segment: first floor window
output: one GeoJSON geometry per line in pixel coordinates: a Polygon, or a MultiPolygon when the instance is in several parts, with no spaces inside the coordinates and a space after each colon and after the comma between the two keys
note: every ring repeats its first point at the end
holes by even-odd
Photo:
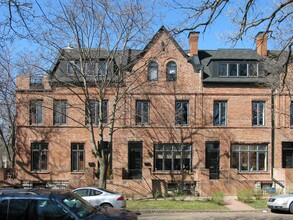
{"type": "Polygon", "coordinates": [[[293,168],[293,142],[283,142],[282,145],[282,168],[293,168]]]}
{"type": "Polygon", "coordinates": [[[175,117],[176,121],[176,125],[188,125],[188,116],[189,102],[187,101],[176,101],[175,105],[176,109],[175,108],[176,113],[175,117]]]}
{"type": "Polygon", "coordinates": [[[227,102],[225,101],[215,101],[214,104],[214,125],[217,126],[226,126],[227,124],[227,102]]]}
{"type": "Polygon", "coordinates": [[[71,145],[71,170],[79,172],[80,171],[84,171],[84,144],[79,143],[75,143],[71,145]]]}
{"type": "Polygon", "coordinates": [[[265,125],[265,102],[263,101],[253,101],[252,104],[252,125],[255,126],[261,126],[265,125]]]}
{"type": "Polygon", "coordinates": [[[189,144],[156,144],[155,147],[155,171],[191,171],[191,145],[189,144]]]}
{"type": "Polygon", "coordinates": [[[136,124],[139,125],[145,125],[149,124],[149,101],[145,101],[140,100],[136,101],[136,124]]]}
{"type": "Polygon", "coordinates": [[[239,172],[240,171],[246,172],[250,172],[267,171],[267,160],[268,152],[267,145],[232,145],[231,154],[231,168],[237,168],[239,172]]]}
{"type": "Polygon", "coordinates": [[[31,163],[31,167],[32,171],[45,171],[47,170],[48,152],[48,144],[46,143],[33,143],[31,146],[32,158],[31,163]]]}

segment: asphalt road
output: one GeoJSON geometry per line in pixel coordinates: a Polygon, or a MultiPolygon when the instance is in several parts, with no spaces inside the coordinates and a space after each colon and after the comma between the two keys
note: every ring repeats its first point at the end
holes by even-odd
{"type": "Polygon", "coordinates": [[[293,218],[293,214],[283,213],[272,213],[269,211],[267,212],[208,212],[178,213],[143,213],[137,218],[140,220],[292,220],[293,218]]]}

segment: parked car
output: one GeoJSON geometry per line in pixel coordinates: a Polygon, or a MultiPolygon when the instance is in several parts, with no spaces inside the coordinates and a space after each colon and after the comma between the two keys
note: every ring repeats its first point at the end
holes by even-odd
{"type": "Polygon", "coordinates": [[[0,220],[40,219],[45,220],[80,220],[78,219],[89,220],[137,220],[137,216],[136,213],[123,209],[107,208],[96,208],[80,197],[70,191],[66,190],[33,189],[5,189],[0,191],[0,220]]]}
{"type": "Polygon", "coordinates": [[[74,190],[72,191],[87,201],[92,205],[96,207],[100,207],[98,206],[105,207],[124,208],[126,208],[126,200],[125,200],[123,195],[121,194],[116,193],[103,189],[96,188],[92,187],[82,187],[74,190]]]}
{"type": "Polygon", "coordinates": [[[289,194],[287,195],[282,195],[274,196],[268,199],[267,204],[269,209],[270,207],[271,211],[278,211],[276,210],[284,211],[288,211],[293,214],[293,194],[289,194]]]}

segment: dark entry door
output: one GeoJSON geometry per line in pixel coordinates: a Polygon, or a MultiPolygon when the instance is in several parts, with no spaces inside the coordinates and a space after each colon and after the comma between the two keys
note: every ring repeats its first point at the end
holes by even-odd
{"type": "Polygon", "coordinates": [[[209,174],[209,178],[212,179],[219,179],[219,142],[209,142],[207,143],[206,144],[206,168],[210,170],[209,174]]]}
{"type": "Polygon", "coordinates": [[[142,142],[129,142],[128,147],[128,178],[135,179],[141,179],[142,175],[142,142]]]}

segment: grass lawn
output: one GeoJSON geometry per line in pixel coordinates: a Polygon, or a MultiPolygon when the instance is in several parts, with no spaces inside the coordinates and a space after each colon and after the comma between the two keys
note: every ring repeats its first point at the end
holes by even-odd
{"type": "Polygon", "coordinates": [[[259,200],[253,200],[253,201],[249,203],[245,203],[248,205],[256,209],[263,209],[268,208],[267,205],[267,201],[266,199],[263,199],[259,200]]]}
{"type": "Polygon", "coordinates": [[[224,206],[218,205],[214,203],[207,201],[183,201],[163,200],[131,200],[127,201],[127,208],[131,210],[155,209],[172,210],[222,210],[226,210],[228,209],[224,206]]]}

